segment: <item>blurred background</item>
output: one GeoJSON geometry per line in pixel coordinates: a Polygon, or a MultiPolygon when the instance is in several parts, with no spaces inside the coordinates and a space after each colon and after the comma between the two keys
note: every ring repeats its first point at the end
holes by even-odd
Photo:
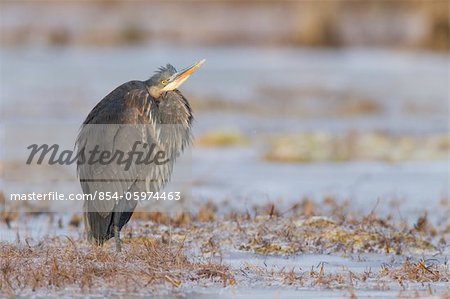
{"type": "Polygon", "coordinates": [[[258,202],[274,201],[285,204],[304,198],[319,201],[328,196],[350,203],[364,211],[371,211],[377,204],[380,211],[392,211],[393,206],[414,218],[426,209],[437,209],[449,196],[449,2],[445,0],[401,1],[116,1],[1,1],[0,6],[0,88],[3,135],[1,167],[5,196],[10,192],[53,191],[58,184],[71,191],[81,192],[73,168],[54,166],[40,169],[43,178],[55,171],[57,178],[39,180],[33,186],[31,179],[25,179],[28,169],[21,158],[13,155],[23,149],[24,133],[47,124],[64,129],[62,136],[71,145],[84,117],[100,99],[121,83],[134,79],[145,80],[160,66],[169,63],[180,69],[206,57],[207,63],[181,89],[192,104],[196,116],[195,129],[196,140],[192,152],[192,196],[195,200],[223,202],[245,209],[258,202]]]}

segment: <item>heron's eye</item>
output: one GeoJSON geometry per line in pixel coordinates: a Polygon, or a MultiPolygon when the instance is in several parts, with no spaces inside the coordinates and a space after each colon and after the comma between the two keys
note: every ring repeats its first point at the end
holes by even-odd
{"type": "Polygon", "coordinates": [[[162,80],[161,83],[162,85],[166,85],[167,83],[167,81],[166,80],[162,80]]]}

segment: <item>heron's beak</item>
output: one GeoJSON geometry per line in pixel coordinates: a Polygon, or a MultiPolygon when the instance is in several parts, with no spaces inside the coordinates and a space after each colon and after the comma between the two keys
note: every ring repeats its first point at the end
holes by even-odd
{"type": "Polygon", "coordinates": [[[171,77],[170,82],[161,90],[166,91],[170,91],[176,89],[180,86],[195,72],[204,64],[206,60],[202,58],[202,60],[195,64],[176,73],[171,77]]]}

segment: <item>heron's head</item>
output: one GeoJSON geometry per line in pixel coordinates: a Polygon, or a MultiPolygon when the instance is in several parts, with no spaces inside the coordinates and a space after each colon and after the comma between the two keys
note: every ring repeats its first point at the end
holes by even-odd
{"type": "Polygon", "coordinates": [[[156,99],[160,97],[163,92],[171,91],[176,89],[180,86],[196,71],[205,63],[205,59],[203,59],[197,63],[178,72],[172,65],[168,64],[164,67],[160,67],[156,73],[148,81],[148,88],[151,96],[156,99]]]}

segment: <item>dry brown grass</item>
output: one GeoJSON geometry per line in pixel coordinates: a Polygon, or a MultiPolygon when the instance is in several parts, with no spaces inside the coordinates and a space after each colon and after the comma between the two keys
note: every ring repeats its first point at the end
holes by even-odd
{"type": "MultiPolygon", "coordinates": [[[[353,290],[364,285],[367,288],[382,289],[389,288],[388,284],[397,283],[404,291],[407,283],[418,283],[422,284],[439,283],[446,283],[450,281],[450,270],[448,265],[442,264],[432,264],[426,265],[425,261],[412,262],[408,260],[399,265],[393,266],[384,266],[378,271],[368,270],[358,273],[348,270],[338,271],[329,271],[323,262],[308,270],[295,269],[295,267],[290,269],[283,268],[279,270],[275,270],[270,268],[257,266],[247,263],[243,270],[247,275],[251,273],[256,275],[270,285],[281,282],[285,285],[301,287],[315,288],[344,289],[353,290]]],[[[428,295],[432,295],[431,291],[428,295]]]]}
{"type": "MultiPolygon", "coordinates": [[[[329,195],[320,204],[306,198],[289,207],[285,207],[272,203],[257,206],[246,212],[233,211],[225,212],[211,201],[200,207],[197,213],[186,212],[172,215],[161,213],[138,213],[123,231],[123,252],[117,253],[114,249],[114,242],[110,241],[103,247],[90,246],[84,239],[47,238],[36,244],[27,241],[14,244],[0,243],[0,293],[12,296],[42,290],[57,292],[67,289],[92,294],[108,289],[117,294],[149,293],[155,290],[178,288],[185,285],[222,286],[238,284],[251,285],[251,279],[256,278],[267,286],[271,285],[316,288],[346,289],[350,290],[363,288],[384,289],[388,284],[402,287],[408,283],[422,284],[433,283],[448,283],[450,279],[448,263],[437,260],[421,260],[416,256],[429,256],[439,253],[449,240],[448,220],[436,227],[425,212],[412,226],[396,220],[391,216],[381,217],[373,211],[368,215],[362,216],[352,210],[349,202],[339,202],[329,195]],[[290,268],[274,268],[257,266],[249,262],[239,269],[229,267],[221,263],[223,252],[245,252],[254,256],[294,256],[305,253],[342,255],[372,253],[399,257],[402,262],[388,263],[381,268],[355,273],[347,269],[329,271],[324,263],[310,269],[302,269],[300,264],[290,268]],[[407,260],[408,255],[417,257],[407,260]]],[[[443,199],[441,209],[444,214],[449,208],[447,201],[443,199]]],[[[81,230],[78,226],[70,224],[78,219],[75,215],[68,225],[81,230]]],[[[36,213],[27,217],[36,217],[36,213]]]]}
{"type": "Polygon", "coordinates": [[[317,133],[305,133],[283,136],[273,139],[263,158],[269,161],[292,162],[340,161],[355,161],[359,160],[396,162],[401,161],[417,161],[447,159],[450,148],[450,139],[447,135],[415,136],[397,136],[381,132],[361,133],[351,132],[343,136],[334,135],[326,133],[315,132],[317,133]]]}
{"type": "Polygon", "coordinates": [[[224,147],[241,146],[249,144],[249,140],[244,134],[237,130],[224,129],[208,132],[196,138],[196,145],[203,147],[224,147]]]}
{"type": "Polygon", "coordinates": [[[0,244],[0,293],[11,295],[28,291],[35,291],[41,289],[62,290],[69,288],[90,293],[100,291],[105,288],[117,291],[119,293],[133,293],[153,290],[157,287],[163,285],[178,287],[187,282],[203,280],[214,280],[226,285],[234,283],[234,279],[227,267],[219,264],[190,261],[183,253],[182,245],[167,244],[148,238],[137,238],[126,241],[125,250],[119,254],[109,247],[91,247],[82,240],[53,238],[44,240],[36,246],[4,244],[0,244]]]}
{"type": "Polygon", "coordinates": [[[396,280],[402,287],[405,282],[432,283],[439,282],[450,282],[450,270],[448,265],[444,264],[430,263],[427,266],[427,261],[421,260],[417,262],[413,262],[406,260],[401,266],[396,268],[384,266],[379,273],[380,280],[386,278],[396,280]]]}
{"type": "Polygon", "coordinates": [[[165,239],[169,230],[173,240],[183,240],[188,247],[200,249],[210,256],[220,256],[223,250],[240,250],[262,255],[282,255],[286,256],[302,253],[334,254],[339,253],[350,253],[407,254],[435,254],[450,240],[446,222],[437,227],[430,222],[425,214],[418,219],[415,225],[410,226],[402,221],[394,221],[394,216],[380,217],[374,213],[364,216],[352,211],[348,202],[338,202],[332,197],[327,197],[319,205],[306,198],[288,208],[284,208],[273,203],[255,206],[252,210],[244,213],[235,211],[221,213],[215,205],[211,203],[199,207],[199,211],[195,213],[166,214],[162,213],[142,213],[134,218],[147,221],[145,226],[137,224],[131,227],[134,236],[145,235],[145,232],[150,230],[155,238],[165,239]]]}
{"type": "Polygon", "coordinates": [[[149,221],[153,222],[154,224],[161,225],[161,224],[170,226],[179,227],[186,227],[191,225],[194,221],[201,222],[210,222],[215,220],[215,214],[218,209],[217,205],[212,202],[213,201],[208,201],[206,204],[202,205],[197,213],[180,212],[175,214],[169,215],[168,213],[158,212],[140,212],[134,213],[132,217],[136,220],[149,221]]]}

